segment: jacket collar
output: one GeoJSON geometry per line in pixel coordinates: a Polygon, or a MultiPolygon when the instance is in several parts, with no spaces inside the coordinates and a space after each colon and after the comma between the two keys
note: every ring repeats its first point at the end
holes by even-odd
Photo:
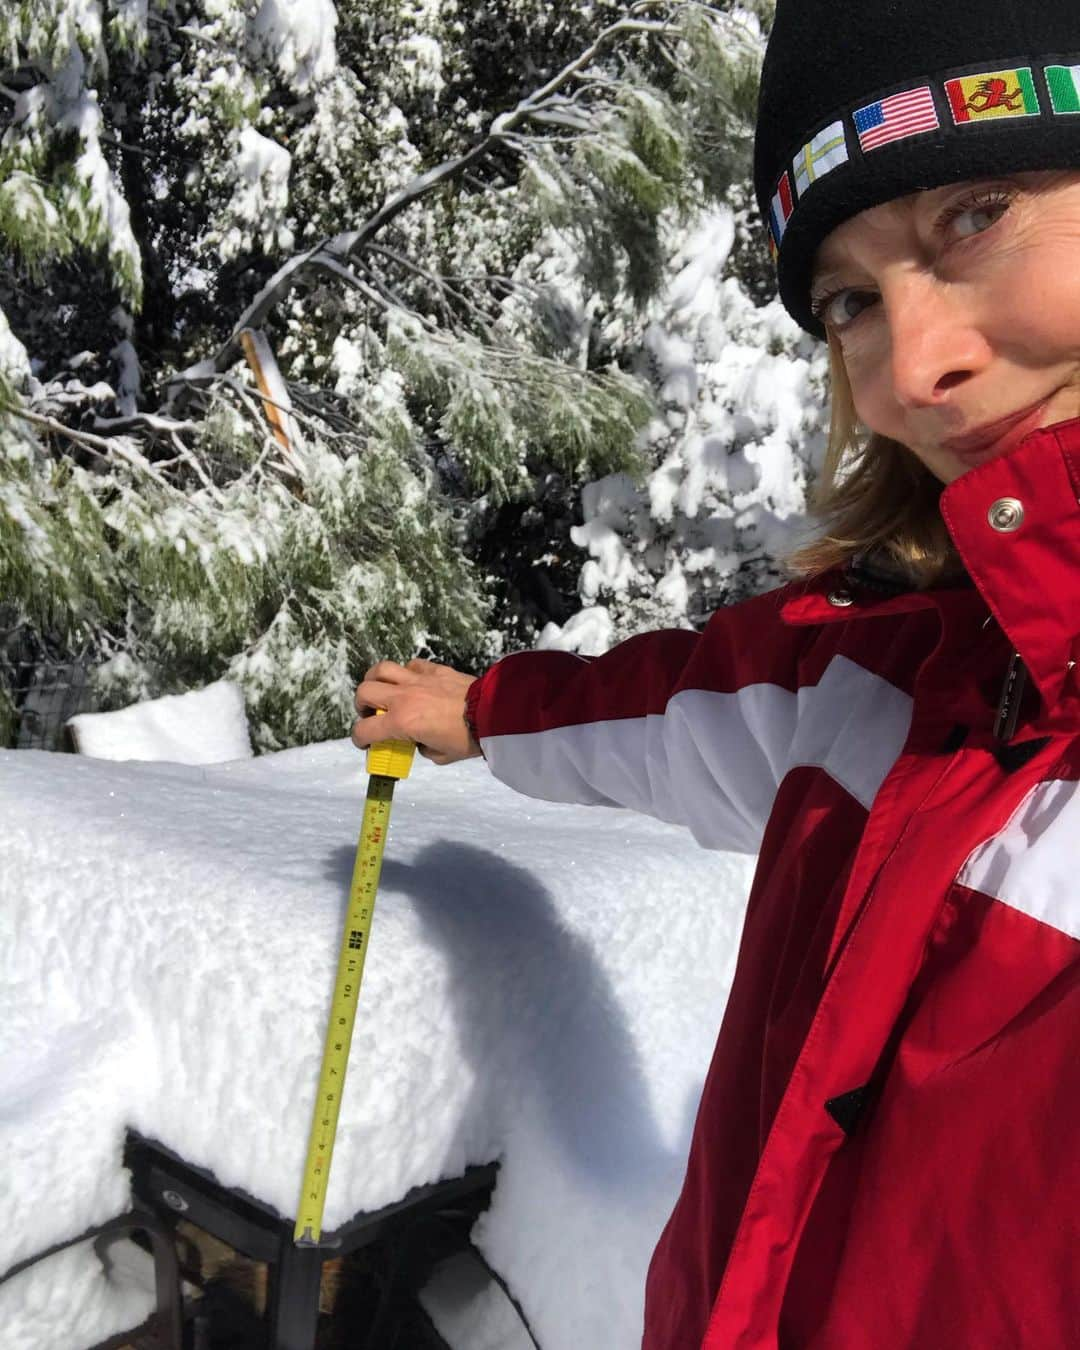
{"type": "MultiPolygon", "coordinates": [[[[1014,451],[972,469],[946,487],[941,496],[941,512],[970,580],[1021,657],[1048,705],[1055,705],[1077,673],[1069,664],[1080,659],[1080,417],[1032,432],[1014,451]]],[[[829,622],[939,608],[965,584],[961,582],[925,592],[913,591],[872,558],[862,557],[844,570],[836,569],[793,591],[782,612],[786,622],[800,624],[829,622]]]]}

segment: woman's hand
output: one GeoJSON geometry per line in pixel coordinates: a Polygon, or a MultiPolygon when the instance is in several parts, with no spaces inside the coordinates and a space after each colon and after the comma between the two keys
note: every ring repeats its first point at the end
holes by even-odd
{"type": "Polygon", "coordinates": [[[388,739],[406,739],[415,742],[421,754],[440,766],[479,755],[480,747],[472,736],[465,720],[465,697],[475,677],[426,660],[413,659],[404,666],[389,660],[380,661],[368,671],[355,691],[355,704],[360,716],[352,728],[352,740],[360,749],[388,739]],[[386,715],[376,718],[373,712],[384,708],[386,715]]]}

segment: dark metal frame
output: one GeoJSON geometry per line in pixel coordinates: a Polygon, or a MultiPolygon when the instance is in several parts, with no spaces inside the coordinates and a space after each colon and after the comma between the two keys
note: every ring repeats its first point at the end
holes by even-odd
{"type": "MultiPolygon", "coordinates": [[[[171,1232],[183,1218],[248,1257],[269,1264],[266,1350],[314,1350],[319,1312],[319,1296],[323,1264],[377,1241],[424,1214],[434,1214],[464,1199],[491,1194],[498,1164],[469,1167],[461,1177],[412,1189],[401,1201],[370,1213],[361,1213],[323,1238],[317,1247],[298,1247],[293,1240],[294,1222],[243,1191],[222,1186],[210,1172],[190,1164],[162,1144],[129,1131],[123,1160],[132,1173],[133,1204],[137,1212],[145,1211],[171,1232]]],[[[155,1267],[159,1272],[159,1309],[161,1304],[162,1277],[155,1248],[155,1267]]]]}

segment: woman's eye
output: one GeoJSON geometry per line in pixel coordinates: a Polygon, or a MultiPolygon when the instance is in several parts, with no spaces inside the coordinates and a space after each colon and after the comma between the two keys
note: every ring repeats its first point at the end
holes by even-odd
{"type": "Polygon", "coordinates": [[[837,292],[823,301],[819,308],[819,316],[822,322],[839,332],[847,326],[873,301],[873,296],[869,293],[852,289],[845,289],[837,292]]]}
{"type": "MultiPolygon", "coordinates": [[[[1014,195],[1004,191],[992,190],[963,198],[943,212],[933,227],[941,247],[947,248],[947,236],[951,234],[962,239],[972,238],[988,231],[1011,209],[1014,195]]],[[[876,293],[845,287],[812,302],[812,311],[821,323],[838,333],[849,327],[877,298],[876,293]]]]}
{"type": "Polygon", "coordinates": [[[978,205],[959,212],[954,218],[952,223],[957,233],[962,237],[970,237],[985,231],[998,221],[1008,208],[1008,203],[997,202],[978,205]]]}

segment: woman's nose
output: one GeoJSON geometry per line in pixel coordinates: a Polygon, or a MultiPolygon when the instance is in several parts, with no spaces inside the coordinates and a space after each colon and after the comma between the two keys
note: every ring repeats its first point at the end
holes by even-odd
{"type": "Polygon", "coordinates": [[[993,356],[970,301],[954,287],[933,278],[909,276],[899,280],[883,295],[890,334],[892,383],[895,398],[906,409],[928,408],[948,401],[954,390],[986,369],[993,356]]]}

